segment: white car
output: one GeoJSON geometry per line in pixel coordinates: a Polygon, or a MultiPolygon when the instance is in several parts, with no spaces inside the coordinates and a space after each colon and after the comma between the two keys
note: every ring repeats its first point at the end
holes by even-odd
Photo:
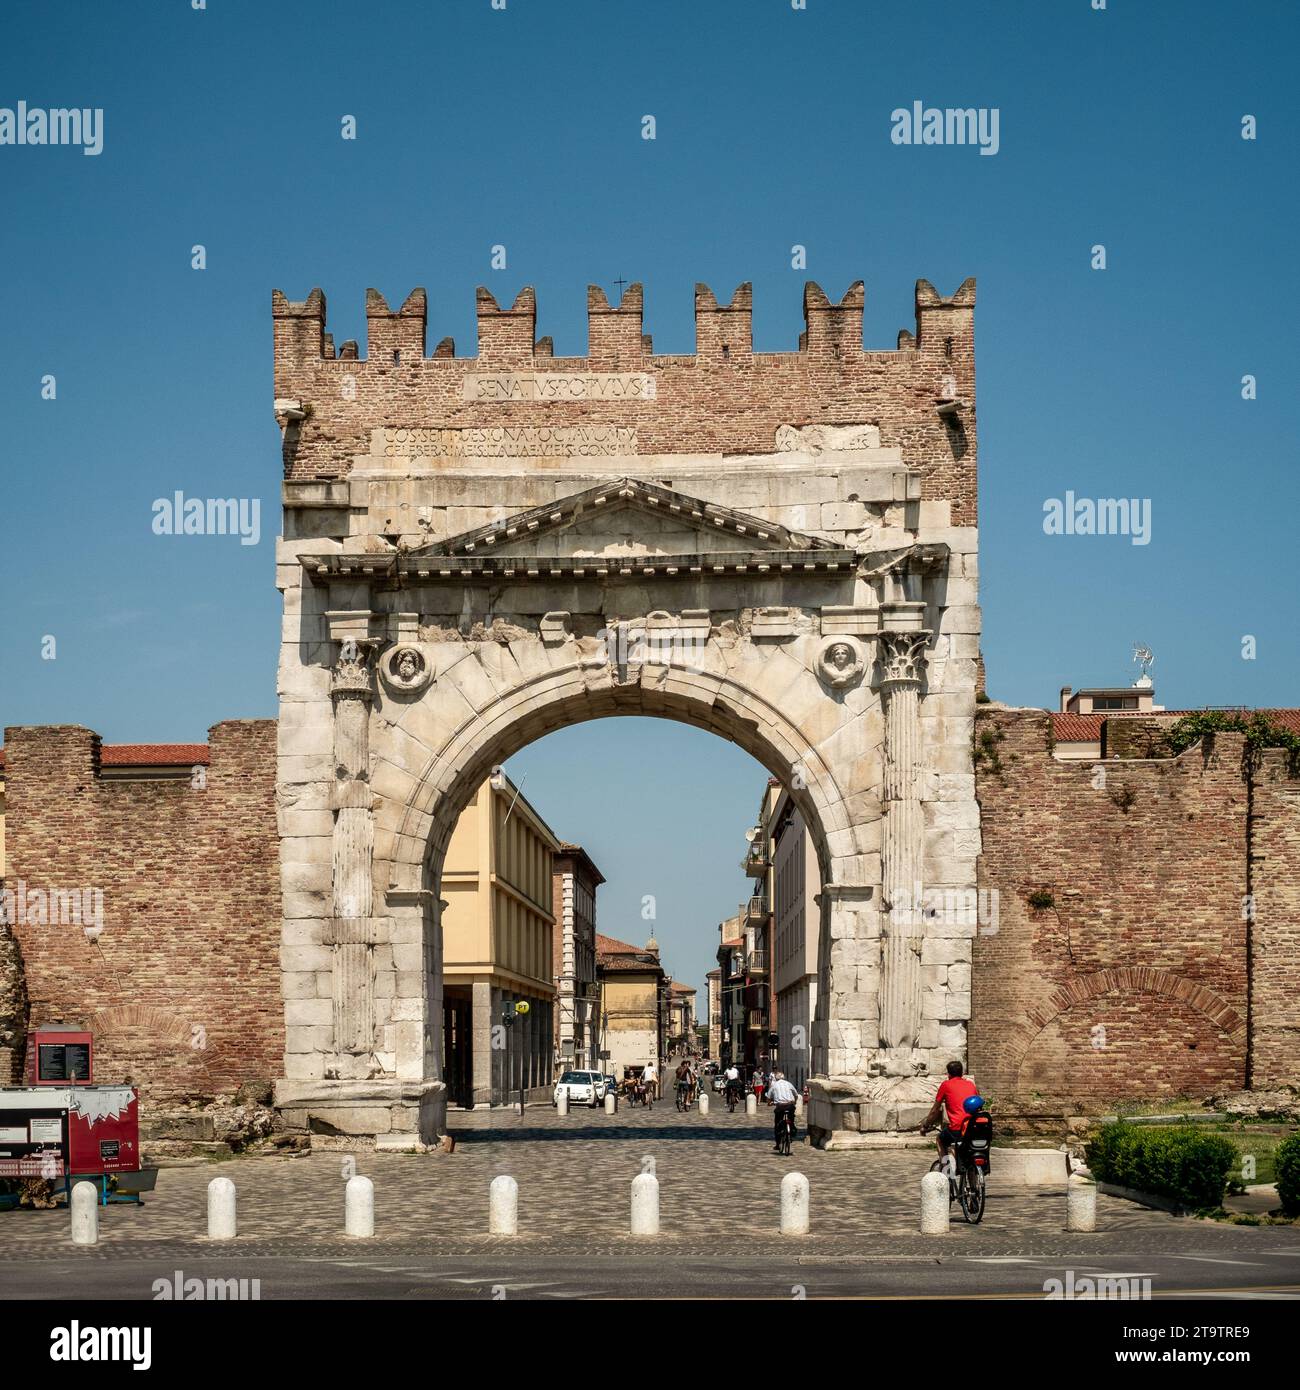
{"type": "Polygon", "coordinates": [[[584,1104],[595,1107],[604,1101],[608,1082],[603,1074],[595,1071],[574,1071],[564,1071],[554,1088],[553,1103],[557,1105],[562,1093],[567,1095],[569,1105],[584,1104]]]}

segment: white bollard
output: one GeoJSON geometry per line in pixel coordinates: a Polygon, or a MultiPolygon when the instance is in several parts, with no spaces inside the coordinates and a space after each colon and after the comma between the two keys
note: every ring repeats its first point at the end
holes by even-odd
{"type": "Polygon", "coordinates": [[[616,1113],[617,1103],[617,1098],[614,1092],[607,1092],[604,1102],[604,1110],[607,1115],[612,1115],[616,1113]]]}
{"type": "Polygon", "coordinates": [[[804,1113],[804,1104],[802,1091],[796,1093],[795,1109],[794,1113],[797,1118],[801,1118],[804,1113]]]}
{"type": "Polygon", "coordinates": [[[98,1223],[99,1193],[96,1184],[83,1180],[74,1185],[70,1199],[71,1227],[71,1238],[73,1243],[79,1245],[96,1245],[98,1238],[98,1223]]]}
{"type": "Polygon", "coordinates": [[[374,1236],[374,1191],[372,1179],[361,1175],[356,1175],[348,1179],[345,1190],[345,1234],[350,1237],[367,1238],[374,1236]]]}
{"type": "Polygon", "coordinates": [[[698,1098],[698,1110],[701,1115],[707,1115],[709,1111],[710,1098],[707,1092],[701,1091],[698,1098]]]}
{"type": "Polygon", "coordinates": [[[516,1179],[508,1175],[499,1175],[493,1179],[490,1185],[490,1215],[489,1228],[490,1234],[515,1236],[518,1229],[518,1185],[516,1179]]]}
{"type": "Polygon", "coordinates": [[[569,1109],[568,1094],[567,1090],[561,1090],[556,1099],[556,1107],[557,1115],[562,1117],[568,1115],[569,1109]]]}
{"type": "Polygon", "coordinates": [[[757,1115],[757,1109],[758,1105],[757,1096],[751,1091],[746,1094],[746,1115],[752,1117],[757,1115]]]}
{"type": "Polygon", "coordinates": [[[1075,1174],[1069,1179],[1067,1189],[1067,1209],[1066,1230],[1073,1232],[1096,1232],[1096,1212],[1097,1190],[1095,1184],[1075,1174]]]}
{"type": "Polygon", "coordinates": [[[237,1230],[236,1207],[236,1189],[232,1180],[226,1177],[217,1177],[208,1184],[207,1229],[208,1238],[212,1240],[228,1240],[236,1238],[237,1230]]]}
{"type": "Polygon", "coordinates": [[[927,1172],[921,1179],[921,1233],[931,1235],[946,1234],[949,1229],[949,1178],[942,1172],[927,1172]]]}
{"type": "Polygon", "coordinates": [[[803,1235],[809,1233],[809,1184],[806,1176],[798,1172],[789,1172],[783,1176],[780,1189],[781,1207],[781,1234],[786,1235],[803,1235]]]}
{"type": "Polygon", "coordinates": [[[634,1236],[657,1236],[659,1232],[659,1184],[656,1176],[651,1173],[641,1173],[632,1181],[630,1233],[634,1236]]]}

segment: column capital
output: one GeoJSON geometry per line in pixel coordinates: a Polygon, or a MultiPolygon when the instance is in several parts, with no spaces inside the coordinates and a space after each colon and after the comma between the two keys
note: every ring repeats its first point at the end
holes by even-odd
{"type": "Polygon", "coordinates": [[[374,661],[383,640],[364,636],[335,637],[338,649],[332,671],[331,692],[333,696],[360,696],[368,700],[372,697],[374,661]]]}
{"type": "Polygon", "coordinates": [[[925,651],[932,633],[927,630],[881,632],[879,639],[880,658],[883,672],[882,686],[909,684],[919,685],[925,660],[925,651]]]}

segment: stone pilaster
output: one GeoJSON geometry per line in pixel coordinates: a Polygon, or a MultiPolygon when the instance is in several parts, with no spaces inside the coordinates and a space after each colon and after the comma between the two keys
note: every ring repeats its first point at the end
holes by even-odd
{"type": "Polygon", "coordinates": [[[882,632],[879,643],[883,673],[881,688],[885,714],[884,817],[883,836],[882,991],[880,1018],[880,1046],[895,1057],[887,1069],[901,1075],[911,1073],[908,1056],[918,1043],[921,1023],[921,939],[925,930],[916,900],[924,858],[924,826],[919,777],[923,759],[919,706],[922,667],[929,631],[917,630],[882,632]]]}
{"type": "Polygon", "coordinates": [[[328,930],[328,942],[333,948],[333,1019],[335,1050],[340,1054],[367,1055],[375,1048],[374,986],[371,953],[376,941],[376,925],[373,916],[373,866],[374,832],[369,783],[369,715],[373,697],[372,668],[377,642],[364,638],[342,638],[332,674],[331,693],[334,708],[335,816],[332,852],[333,915],[328,930]]]}

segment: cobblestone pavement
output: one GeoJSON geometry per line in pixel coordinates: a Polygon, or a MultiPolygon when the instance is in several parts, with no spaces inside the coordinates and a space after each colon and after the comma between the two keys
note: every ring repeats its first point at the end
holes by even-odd
{"type": "MultiPolygon", "coordinates": [[[[531,1108],[523,1119],[508,1112],[452,1113],[455,1154],[412,1155],[322,1152],[299,1156],[267,1155],[163,1169],[143,1206],[116,1204],[100,1210],[100,1245],[75,1252],[77,1258],[149,1257],[222,1248],[206,1243],[206,1186],[215,1175],[230,1176],[238,1188],[240,1253],[325,1258],[378,1250],[455,1256],[485,1255],[506,1246],[553,1253],[626,1256],[646,1246],[628,1235],[631,1179],[653,1164],[661,1188],[661,1246],[683,1257],[715,1258],[731,1249],[792,1255],[791,1241],[779,1236],[779,1178],[789,1169],[805,1172],[811,1184],[811,1234],[798,1242],[801,1256],[853,1259],[934,1257],[936,1240],[918,1233],[919,1183],[933,1156],[925,1150],[825,1153],[800,1143],[788,1160],[772,1153],[769,1110],[753,1120],[741,1114],[679,1114],[668,1101],[649,1111],[576,1111],[562,1120],[548,1107],[531,1108]],[[375,1183],[376,1241],[359,1243],[343,1237],[343,1178],[347,1159],[375,1183]],[[488,1236],[488,1183],[501,1172],[519,1180],[519,1238],[512,1240],[488,1236]]],[[[955,1220],[942,1254],[989,1258],[1049,1257],[1077,1250],[1081,1243],[1129,1252],[1194,1250],[1230,1265],[1246,1250],[1290,1257],[1290,1278],[1300,1269],[1300,1231],[1293,1227],[1245,1228],[1176,1218],[1117,1199],[1099,1197],[1099,1237],[1066,1235],[1064,1191],[998,1190],[995,1153],[987,1215],[977,1228],[955,1220]]],[[[0,1259],[69,1258],[68,1214],[64,1210],[0,1213],[0,1259]]]]}

